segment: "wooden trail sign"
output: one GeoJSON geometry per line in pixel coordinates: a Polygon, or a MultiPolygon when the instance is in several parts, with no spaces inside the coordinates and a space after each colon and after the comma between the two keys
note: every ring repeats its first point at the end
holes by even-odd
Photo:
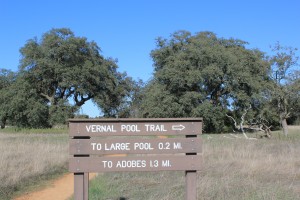
{"type": "Polygon", "coordinates": [[[196,200],[196,171],[201,169],[202,163],[202,155],[197,153],[202,153],[202,146],[201,139],[196,136],[202,133],[202,118],[153,118],[149,119],[106,119],[84,120],[77,120],[73,119],[69,121],[69,133],[70,137],[69,152],[71,156],[69,160],[69,171],[74,173],[74,198],[77,200],[88,200],[88,172],[112,172],[135,171],[172,171],[176,170],[185,171],[186,175],[186,200],[196,200]],[[156,138],[161,135],[172,136],[171,138],[156,138]],[[115,154],[122,154],[127,157],[114,157],[115,154]]]}
{"type": "Polygon", "coordinates": [[[97,155],[120,154],[164,154],[187,153],[201,153],[202,150],[201,145],[201,138],[164,138],[166,139],[154,138],[149,139],[141,138],[143,139],[135,138],[124,138],[120,139],[118,138],[110,139],[92,138],[90,139],[71,139],[69,145],[69,153],[72,155],[97,155]]]}
{"type": "Polygon", "coordinates": [[[137,136],[146,135],[196,135],[202,133],[202,123],[197,123],[189,119],[132,119],[105,119],[101,120],[85,120],[87,121],[79,120],[72,120],[69,125],[70,131],[70,136],[126,136],[139,135],[137,136]]]}
{"type": "Polygon", "coordinates": [[[163,156],[131,157],[80,157],[76,158],[76,157],[70,159],[70,165],[69,170],[74,173],[83,171],[86,172],[122,172],[126,171],[130,172],[139,171],[177,171],[175,170],[187,171],[200,170],[201,168],[202,157],[199,154],[194,156],[163,156]]]}

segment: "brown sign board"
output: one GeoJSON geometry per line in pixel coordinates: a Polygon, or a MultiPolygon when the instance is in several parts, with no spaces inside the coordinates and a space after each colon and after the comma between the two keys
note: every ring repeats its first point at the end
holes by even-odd
{"type": "Polygon", "coordinates": [[[129,139],[125,138],[121,139],[118,138],[112,139],[90,138],[92,139],[71,139],[69,149],[70,155],[93,155],[116,154],[164,154],[171,153],[169,154],[180,153],[201,153],[202,149],[201,138],[169,138],[161,139],[157,138],[153,139],[139,139],[135,138],[133,139],[129,139]]]}
{"type": "Polygon", "coordinates": [[[107,119],[85,120],[69,120],[69,130],[70,136],[114,136],[137,135],[197,135],[202,133],[202,118],[172,118],[164,119],[166,118],[132,119],[107,119]]]}
{"type": "Polygon", "coordinates": [[[112,172],[149,171],[189,171],[200,170],[202,165],[202,155],[185,155],[171,156],[161,155],[159,156],[149,156],[121,157],[74,157],[70,158],[69,163],[69,171],[74,173],[87,172],[112,172]]]}
{"type": "Polygon", "coordinates": [[[197,200],[197,195],[196,188],[197,178],[196,171],[201,170],[202,162],[202,155],[196,155],[202,152],[202,146],[201,139],[196,136],[202,133],[202,118],[143,118],[135,119],[130,118],[126,119],[75,119],[69,120],[70,152],[69,167],[69,171],[74,173],[74,199],[88,200],[88,173],[93,172],[109,172],[142,171],[185,171],[186,179],[186,200],[197,200]],[[156,138],[152,136],[163,136],[166,135],[173,135],[177,138],[156,138]],[[127,157],[114,157],[121,154],[127,157]],[[126,136],[124,137],[110,137],[112,136],[126,136]],[[134,137],[126,137],[128,136],[136,136],[134,137]],[[147,138],[143,136],[151,136],[147,138]]]}

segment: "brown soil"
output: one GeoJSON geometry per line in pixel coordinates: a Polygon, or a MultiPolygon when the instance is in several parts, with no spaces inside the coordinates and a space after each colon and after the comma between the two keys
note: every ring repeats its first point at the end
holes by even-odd
{"type": "MultiPolygon", "coordinates": [[[[67,199],[73,194],[74,190],[74,179],[73,174],[67,174],[54,181],[46,188],[41,190],[26,194],[22,196],[15,199],[13,200],[61,200],[65,200],[67,199]]],[[[89,178],[91,179],[95,177],[97,175],[94,173],[90,173],[89,178]]]]}

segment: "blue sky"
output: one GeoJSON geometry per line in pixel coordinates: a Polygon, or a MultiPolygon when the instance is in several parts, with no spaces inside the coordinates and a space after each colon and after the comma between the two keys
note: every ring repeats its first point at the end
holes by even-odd
{"type": "MultiPolygon", "coordinates": [[[[71,29],[76,36],[87,37],[89,41],[94,41],[101,47],[103,56],[118,59],[119,71],[124,72],[135,79],[150,80],[153,71],[152,62],[149,54],[155,47],[155,38],[161,36],[167,39],[173,31],[186,30],[192,33],[204,31],[212,31],[219,37],[240,39],[249,42],[249,48],[257,48],[270,54],[270,46],[279,41],[282,45],[300,48],[300,1],[296,0],[235,0],[205,0],[125,0],[87,0],[83,1],[75,0],[47,0],[43,1],[37,0],[0,0],[0,67],[17,71],[20,57],[19,49],[24,46],[27,40],[35,37],[41,38],[42,34],[53,28],[59,28],[66,27],[71,29]]],[[[81,112],[93,116],[99,116],[99,110],[89,102],[82,108],[81,112]]]]}

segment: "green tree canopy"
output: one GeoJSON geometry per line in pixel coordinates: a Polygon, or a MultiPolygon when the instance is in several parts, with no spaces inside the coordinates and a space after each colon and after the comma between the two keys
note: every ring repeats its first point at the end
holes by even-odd
{"type": "Polygon", "coordinates": [[[157,38],[157,48],[151,52],[154,63],[154,77],[152,81],[148,86],[142,106],[142,115],[145,117],[204,117],[205,127],[205,131],[222,131],[226,120],[225,114],[229,112],[239,115],[251,105],[253,107],[259,103],[258,97],[262,92],[262,87],[268,80],[268,76],[269,64],[265,61],[263,52],[255,49],[253,50],[246,48],[247,43],[242,40],[218,38],[213,32],[201,32],[194,35],[186,31],[174,32],[170,39],[157,38]]]}
{"type": "Polygon", "coordinates": [[[16,73],[13,72],[9,70],[5,69],[2,69],[1,67],[0,72],[0,90],[8,87],[15,81],[16,77],[16,73]]]}
{"type": "Polygon", "coordinates": [[[272,105],[275,109],[279,119],[285,135],[289,134],[288,133],[287,120],[291,118],[291,117],[295,118],[299,117],[300,91],[300,81],[299,71],[294,67],[298,66],[298,58],[296,54],[297,49],[295,48],[282,46],[278,43],[276,43],[273,48],[274,55],[268,58],[271,66],[270,72],[270,76],[273,80],[273,84],[271,90],[272,105]]]}
{"type": "MultiPolygon", "coordinates": [[[[95,98],[101,103],[100,107],[106,109],[111,103],[106,100],[114,96],[117,89],[125,77],[118,73],[116,62],[110,58],[106,59],[100,53],[100,49],[95,42],[89,42],[85,37],[78,37],[69,29],[64,28],[60,29],[53,29],[43,35],[41,40],[33,39],[28,40],[24,47],[20,49],[22,57],[20,64],[20,71],[24,77],[36,91],[39,95],[45,99],[50,107],[49,112],[50,117],[57,116],[62,116],[55,113],[61,111],[61,105],[66,106],[68,99],[73,99],[74,105],[70,108],[74,112],[88,100],[95,98]]],[[[54,119],[50,121],[56,121],[54,119]]]]}
{"type": "Polygon", "coordinates": [[[15,73],[6,70],[2,70],[2,72],[0,78],[1,82],[1,86],[5,86],[0,89],[1,96],[0,97],[0,110],[1,128],[5,127],[7,121],[9,121],[11,125],[14,125],[22,127],[34,127],[32,128],[47,127],[48,125],[48,107],[44,99],[41,98],[36,92],[34,88],[19,75],[15,73]]]}
{"type": "Polygon", "coordinates": [[[14,84],[11,85],[8,89],[5,96],[8,100],[6,106],[8,113],[8,119],[12,125],[15,125],[19,127],[36,128],[49,127],[49,120],[48,122],[49,114],[49,109],[44,99],[39,96],[35,89],[36,88],[31,88],[31,85],[21,77],[19,77],[14,84]]]}
{"type": "Polygon", "coordinates": [[[93,101],[97,104],[100,109],[102,110],[104,117],[120,117],[125,118],[130,117],[130,109],[133,92],[135,90],[135,86],[136,82],[130,77],[128,77],[126,73],[116,73],[116,81],[113,90],[107,92],[107,93],[100,96],[96,96],[93,101]]]}
{"type": "Polygon", "coordinates": [[[10,86],[14,83],[16,78],[16,74],[13,72],[9,70],[4,69],[0,69],[0,127],[3,128],[5,127],[6,121],[8,117],[8,109],[7,104],[10,100],[6,95],[8,91],[10,86]]]}

